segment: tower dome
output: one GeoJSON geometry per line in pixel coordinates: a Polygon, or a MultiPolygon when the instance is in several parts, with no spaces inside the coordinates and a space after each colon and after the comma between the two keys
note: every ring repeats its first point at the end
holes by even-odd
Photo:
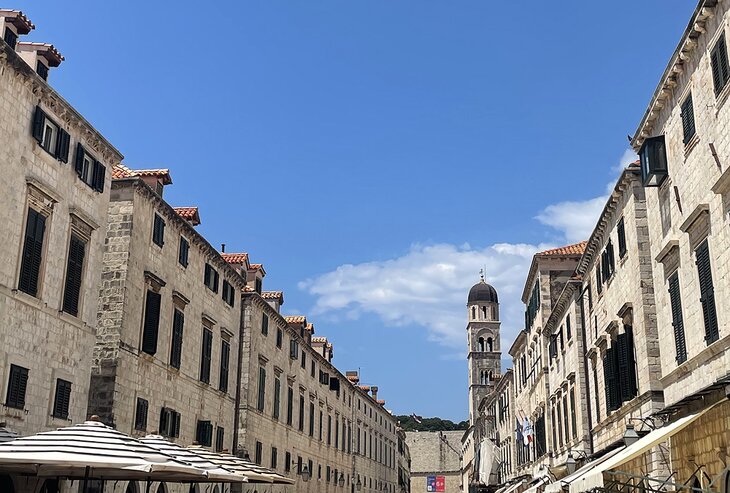
{"type": "Polygon", "coordinates": [[[488,284],[483,279],[478,283],[476,284],[470,289],[468,297],[468,303],[489,302],[494,303],[498,303],[498,297],[495,288],[488,284]]]}

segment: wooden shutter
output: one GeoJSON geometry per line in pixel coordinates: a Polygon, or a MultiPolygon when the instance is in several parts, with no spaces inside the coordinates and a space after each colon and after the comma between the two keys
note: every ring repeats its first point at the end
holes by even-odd
{"type": "Polygon", "coordinates": [[[263,411],[265,406],[265,394],[266,376],[266,372],[264,368],[260,366],[259,370],[258,393],[258,397],[257,408],[259,411],[263,411]]]}
{"type": "Polygon", "coordinates": [[[718,45],[716,45],[711,52],[711,64],[713,80],[714,89],[715,95],[719,94],[723,87],[722,82],[722,78],[720,66],[720,60],[719,56],[718,45]]]}
{"type": "Polygon", "coordinates": [[[220,372],[219,385],[219,390],[224,392],[228,391],[229,370],[230,348],[230,343],[226,340],[222,341],[221,350],[220,372]]]}
{"type": "Polygon", "coordinates": [[[724,88],[730,78],[730,67],[728,61],[727,49],[724,34],[718,41],[717,45],[719,56],[719,66],[722,79],[722,87],[724,88]]]}
{"type": "Polygon", "coordinates": [[[143,332],[142,351],[152,355],[156,354],[157,346],[160,310],[161,294],[148,290],[146,296],[145,312],[143,332]]]}
{"type": "Polygon", "coordinates": [[[78,315],[79,304],[86,244],[80,239],[72,234],[70,242],[63,302],[63,311],[74,316],[78,315]]]}
{"type": "Polygon", "coordinates": [[[674,331],[675,345],[675,356],[677,363],[683,363],[687,358],[686,343],[683,322],[683,317],[681,301],[681,295],[678,274],[676,272],[669,278],[669,290],[672,318],[672,323],[674,331]]]}
{"type": "Polygon", "coordinates": [[[692,94],[690,93],[681,105],[681,113],[683,132],[683,138],[684,144],[687,144],[696,133],[693,109],[693,105],[692,94]]]}
{"type": "Polygon", "coordinates": [[[216,294],[218,292],[219,284],[219,273],[214,269],[212,270],[213,276],[213,290],[216,294]]]}
{"type": "Polygon", "coordinates": [[[606,403],[606,414],[608,415],[614,408],[613,394],[612,391],[614,378],[613,371],[613,348],[608,348],[603,360],[604,374],[604,380],[606,403]]]}
{"type": "Polygon", "coordinates": [[[28,369],[11,364],[9,377],[8,388],[6,398],[6,406],[14,408],[23,409],[25,404],[25,395],[27,387],[28,369]]]}
{"type": "Polygon", "coordinates": [[[280,397],[281,383],[279,378],[276,378],[274,384],[274,404],[272,416],[276,419],[278,419],[280,415],[280,397]]]}
{"type": "Polygon", "coordinates": [[[209,264],[205,263],[204,276],[204,283],[210,290],[211,286],[211,272],[212,270],[209,264]]]}
{"type": "Polygon", "coordinates": [[[707,238],[696,250],[696,263],[698,271],[702,309],[705,328],[705,341],[709,344],[718,340],[719,336],[718,325],[715,302],[708,243],[707,238]]]}
{"type": "Polygon", "coordinates": [[[626,253],[627,249],[626,245],[625,228],[624,218],[622,217],[619,222],[617,228],[618,243],[619,249],[619,255],[622,259],[626,253]]]}
{"type": "Polygon", "coordinates": [[[32,135],[39,144],[42,144],[43,139],[43,135],[46,117],[45,112],[38,106],[36,106],[33,121],[32,131],[32,135]]]}
{"type": "Polygon", "coordinates": [[[20,274],[19,285],[19,289],[24,292],[33,296],[37,295],[39,275],[42,261],[43,245],[46,218],[40,213],[29,207],[27,220],[25,238],[20,274]]]}
{"type": "Polygon", "coordinates": [[[164,436],[172,436],[172,423],[170,409],[163,407],[161,409],[159,429],[160,434],[164,436]]]}
{"type": "Polygon", "coordinates": [[[596,284],[597,292],[599,295],[602,291],[602,281],[600,261],[599,261],[596,266],[596,284]]]}
{"type": "MultiPolygon", "coordinates": [[[[215,448],[217,452],[221,452],[224,448],[224,427],[218,426],[216,430],[216,444],[215,448]]],[[[275,452],[276,449],[272,449],[272,465],[275,469],[276,465],[275,452]]]]}
{"type": "Polygon", "coordinates": [[[179,412],[173,411],[171,412],[172,418],[172,436],[175,437],[179,437],[180,433],[180,426],[181,416],[179,412]]]}
{"type": "Polygon", "coordinates": [[[179,369],[181,365],[181,358],[183,341],[184,327],[184,313],[176,308],[174,312],[173,327],[172,347],[171,350],[170,365],[175,368],[179,369]]]}
{"type": "Polygon", "coordinates": [[[103,193],[104,189],[105,179],[105,168],[103,164],[98,161],[94,161],[94,165],[92,185],[93,189],[98,192],[103,193]]]}
{"type": "Polygon", "coordinates": [[[635,364],[633,352],[633,335],[631,327],[627,325],[625,334],[619,334],[617,337],[618,380],[620,392],[620,402],[625,402],[630,400],[637,394],[635,364]]]}
{"type": "Polygon", "coordinates": [[[78,176],[83,179],[84,171],[84,163],[85,151],[81,143],[77,143],[75,158],[75,170],[78,176]]]}
{"type": "Polygon", "coordinates": [[[69,134],[63,129],[59,128],[56,148],[55,157],[62,162],[67,163],[69,154],[70,138],[69,134]]]}
{"type": "Polygon", "coordinates": [[[212,340],[213,338],[212,331],[204,327],[203,332],[203,339],[201,361],[201,365],[200,380],[205,383],[209,383],[210,381],[211,353],[212,355],[212,340]]]}
{"type": "Polygon", "coordinates": [[[57,383],[54,401],[53,417],[64,419],[68,418],[70,404],[71,390],[71,382],[61,379],[57,379],[57,383]]]}
{"type": "MultiPolygon", "coordinates": [[[[137,398],[137,402],[135,416],[135,430],[144,431],[146,430],[147,423],[148,407],[148,400],[141,398],[137,398]]],[[[159,432],[163,434],[162,426],[161,426],[159,432]]]]}

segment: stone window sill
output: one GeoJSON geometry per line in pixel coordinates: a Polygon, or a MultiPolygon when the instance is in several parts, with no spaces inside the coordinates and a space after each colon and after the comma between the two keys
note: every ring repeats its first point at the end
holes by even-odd
{"type": "Polygon", "coordinates": [[[688,157],[699,142],[699,136],[696,132],[691,139],[685,145],[684,153],[684,157],[685,161],[686,161],[688,157]]]}

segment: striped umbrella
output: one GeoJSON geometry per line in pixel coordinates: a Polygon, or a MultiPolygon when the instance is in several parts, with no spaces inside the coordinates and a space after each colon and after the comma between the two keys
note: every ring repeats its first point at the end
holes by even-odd
{"type": "Polygon", "coordinates": [[[18,434],[6,428],[4,423],[0,423],[0,443],[9,441],[13,440],[18,437],[18,434]]]}
{"type": "Polygon", "coordinates": [[[92,417],[92,421],[20,438],[0,444],[0,471],[51,477],[62,477],[72,479],[137,480],[158,481],[206,481],[206,472],[174,458],[147,445],[132,437],[105,425],[92,417]]]}
{"type": "Polygon", "coordinates": [[[140,442],[178,460],[191,465],[206,472],[208,482],[227,482],[232,483],[249,481],[246,477],[223,468],[207,459],[201,455],[194,452],[164,438],[158,435],[148,435],[140,440],[140,442]]]}
{"type": "Polygon", "coordinates": [[[223,454],[212,452],[199,446],[194,445],[187,448],[188,450],[203,457],[209,461],[224,468],[247,477],[250,482],[281,484],[293,484],[296,482],[291,479],[281,475],[270,469],[261,466],[241,458],[228,454],[223,454]]]}

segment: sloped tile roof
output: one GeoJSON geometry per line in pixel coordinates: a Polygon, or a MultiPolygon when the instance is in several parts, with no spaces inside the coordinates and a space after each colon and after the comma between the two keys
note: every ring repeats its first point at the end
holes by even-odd
{"type": "Polygon", "coordinates": [[[175,212],[184,219],[194,225],[200,224],[200,218],[199,211],[198,207],[174,207],[175,212]]]}
{"type": "Polygon", "coordinates": [[[22,11],[9,9],[0,9],[0,17],[5,17],[7,22],[13,24],[18,30],[19,34],[24,35],[29,33],[35,26],[22,11]]]}
{"type": "Polygon", "coordinates": [[[295,315],[291,316],[285,316],[284,319],[290,324],[301,324],[306,323],[306,317],[302,315],[295,315]]]}
{"type": "Polygon", "coordinates": [[[112,179],[118,179],[138,176],[142,177],[149,176],[154,176],[162,179],[164,185],[173,183],[168,169],[146,169],[134,170],[122,164],[114,165],[112,172],[112,179]]]}
{"type": "Polygon", "coordinates": [[[316,337],[312,337],[312,342],[315,343],[327,343],[327,338],[323,336],[314,336],[316,337]]]}
{"type": "Polygon", "coordinates": [[[244,264],[248,262],[248,254],[244,252],[240,253],[221,253],[222,258],[227,262],[231,264],[244,264]]]}
{"type": "Polygon", "coordinates": [[[283,298],[283,292],[281,291],[263,291],[261,295],[263,299],[279,299],[283,298]]]}
{"type": "Polygon", "coordinates": [[[588,241],[583,241],[578,243],[561,247],[556,248],[543,251],[536,254],[538,256],[559,256],[582,255],[584,252],[588,241]]]}

